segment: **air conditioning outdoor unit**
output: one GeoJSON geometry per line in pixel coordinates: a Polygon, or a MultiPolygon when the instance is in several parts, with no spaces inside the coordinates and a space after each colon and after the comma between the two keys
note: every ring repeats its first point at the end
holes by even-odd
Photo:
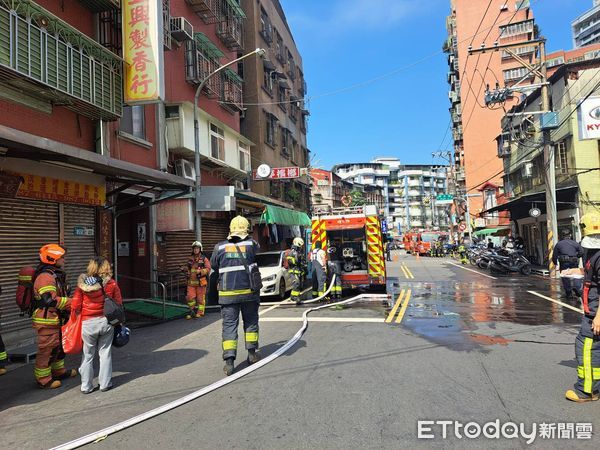
{"type": "Polygon", "coordinates": [[[192,180],[196,180],[196,175],[194,167],[191,162],[184,159],[180,159],[175,161],[175,170],[177,175],[184,178],[192,180]]]}
{"type": "Polygon", "coordinates": [[[526,162],[522,167],[522,177],[525,178],[531,178],[533,175],[533,170],[534,166],[532,162],[526,162]]]}
{"type": "Polygon", "coordinates": [[[193,39],[194,30],[192,24],[184,17],[175,17],[171,19],[171,37],[179,42],[184,42],[193,39]]]}
{"type": "Polygon", "coordinates": [[[244,190],[245,188],[243,181],[237,180],[236,181],[235,179],[234,184],[235,189],[244,190]]]}

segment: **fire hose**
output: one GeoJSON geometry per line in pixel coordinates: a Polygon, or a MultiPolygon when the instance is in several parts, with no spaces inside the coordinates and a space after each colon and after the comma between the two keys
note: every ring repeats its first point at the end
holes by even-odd
{"type": "MultiPolygon", "coordinates": [[[[113,425],[63,444],[52,448],[51,450],[62,450],[73,449],[105,439],[109,436],[184,405],[231,383],[263,367],[281,356],[295,345],[302,337],[308,327],[308,315],[312,312],[338,305],[350,304],[366,297],[388,298],[385,294],[361,294],[349,299],[334,303],[314,307],[305,311],[302,316],[303,323],[301,327],[287,343],[273,353],[258,362],[212,384],[166,404],[113,425]]],[[[325,297],[330,291],[335,281],[335,275],[331,284],[325,294],[309,302],[315,302],[325,297]]]]}

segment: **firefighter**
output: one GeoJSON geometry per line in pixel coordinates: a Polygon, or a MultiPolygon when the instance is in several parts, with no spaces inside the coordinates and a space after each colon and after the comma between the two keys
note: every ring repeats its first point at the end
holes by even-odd
{"type": "Polygon", "coordinates": [[[65,250],[57,244],[47,244],[41,248],[39,253],[40,263],[36,270],[34,285],[34,294],[35,302],[32,317],[33,328],[37,330],[37,352],[34,373],[39,387],[47,389],[55,389],[62,385],[60,380],[76,376],[77,372],[75,369],[65,369],[64,354],[62,349],[61,328],[63,317],[70,308],[71,300],[67,295],[66,275],[63,269],[65,262],[65,250]]]}
{"type": "Polygon", "coordinates": [[[303,287],[306,270],[306,265],[303,256],[304,239],[297,237],[293,241],[291,249],[285,253],[285,260],[289,272],[292,276],[291,296],[291,300],[299,304],[301,301],[301,288],[303,287]]]}
{"type": "Polygon", "coordinates": [[[567,297],[576,297],[581,294],[583,281],[578,278],[573,278],[562,272],[571,269],[577,269],[579,266],[579,259],[583,256],[584,252],[582,246],[574,240],[572,238],[571,230],[565,228],[561,233],[561,240],[553,250],[552,259],[555,265],[559,264],[561,275],[562,283],[567,297]]]}
{"type": "Polygon", "coordinates": [[[342,281],[341,277],[342,269],[342,261],[327,261],[327,272],[329,276],[328,282],[329,284],[335,275],[335,279],[331,291],[331,297],[338,300],[342,298],[342,281]]]}
{"type": "Polygon", "coordinates": [[[327,259],[325,251],[322,248],[322,241],[317,241],[314,248],[311,253],[312,271],[312,281],[313,287],[312,292],[313,298],[321,297],[325,295],[326,289],[326,278],[327,274],[326,270],[327,266],[327,259]]]}
{"type": "Polygon", "coordinates": [[[586,253],[584,257],[584,284],[582,297],[584,313],[579,333],[575,342],[575,351],[578,365],[577,369],[578,377],[573,389],[567,391],[565,395],[567,399],[576,402],[585,402],[598,400],[600,396],[600,326],[599,301],[600,279],[600,214],[594,212],[586,214],[581,218],[580,223],[584,237],[581,243],[586,253]]]}
{"type": "Polygon", "coordinates": [[[186,319],[199,318],[203,317],[205,313],[205,300],[209,274],[211,269],[211,265],[209,260],[202,252],[202,245],[198,240],[192,243],[192,252],[187,264],[183,269],[187,276],[187,304],[190,312],[186,315],[186,319]]]}
{"type": "Polygon", "coordinates": [[[249,235],[250,224],[247,219],[241,216],[237,216],[231,220],[228,239],[217,244],[214,249],[211,260],[213,273],[212,277],[218,277],[218,295],[222,316],[222,338],[223,358],[225,362],[224,371],[227,376],[232,374],[234,370],[234,363],[237,352],[237,337],[240,311],[242,315],[245,334],[245,345],[248,352],[247,362],[252,365],[260,359],[257,352],[258,346],[259,331],[258,314],[260,297],[260,289],[252,290],[251,273],[256,264],[254,258],[260,246],[249,235]]]}
{"type": "Polygon", "coordinates": [[[467,254],[467,250],[463,240],[462,239],[458,248],[458,252],[460,259],[461,264],[465,265],[469,263],[468,257],[467,254]]]}

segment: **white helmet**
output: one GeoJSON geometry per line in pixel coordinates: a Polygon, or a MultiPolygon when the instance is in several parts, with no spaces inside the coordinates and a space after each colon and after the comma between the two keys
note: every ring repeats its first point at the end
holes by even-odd
{"type": "Polygon", "coordinates": [[[293,241],[293,246],[302,247],[304,246],[304,240],[302,238],[298,237],[295,237],[293,241]]]}
{"type": "Polygon", "coordinates": [[[199,247],[202,251],[202,243],[198,241],[194,241],[192,244],[192,249],[196,247],[199,247]]]}

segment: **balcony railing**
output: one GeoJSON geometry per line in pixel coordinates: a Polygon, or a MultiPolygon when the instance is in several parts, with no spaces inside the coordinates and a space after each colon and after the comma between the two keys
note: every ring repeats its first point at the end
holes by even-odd
{"type": "MultiPolygon", "coordinates": [[[[185,57],[186,75],[186,79],[189,83],[198,84],[219,67],[219,60],[224,54],[202,33],[195,33],[195,37],[193,41],[186,41],[185,57]]],[[[208,80],[203,89],[204,94],[212,98],[218,98],[221,94],[221,77],[214,76],[208,80]]]]}
{"type": "Polygon", "coordinates": [[[112,10],[116,10],[120,9],[121,5],[121,0],[78,0],[83,4],[91,11],[97,13],[112,10]]]}
{"type": "Polygon", "coordinates": [[[243,28],[242,19],[229,14],[221,21],[217,25],[217,29],[216,31],[217,35],[229,50],[243,50],[243,28]]]}
{"type": "Polygon", "coordinates": [[[232,112],[243,112],[243,95],[242,86],[243,80],[238,75],[238,74],[229,69],[225,69],[222,76],[222,89],[221,96],[222,106],[232,112]]]}
{"type": "Polygon", "coordinates": [[[211,23],[215,23],[219,21],[220,16],[219,7],[219,0],[185,0],[191,7],[194,12],[207,24],[211,23]]]}
{"type": "Polygon", "coordinates": [[[34,2],[29,0],[0,0],[0,77],[5,82],[31,95],[66,107],[92,119],[115,120],[121,115],[122,105],[122,59],[34,2]]]}

